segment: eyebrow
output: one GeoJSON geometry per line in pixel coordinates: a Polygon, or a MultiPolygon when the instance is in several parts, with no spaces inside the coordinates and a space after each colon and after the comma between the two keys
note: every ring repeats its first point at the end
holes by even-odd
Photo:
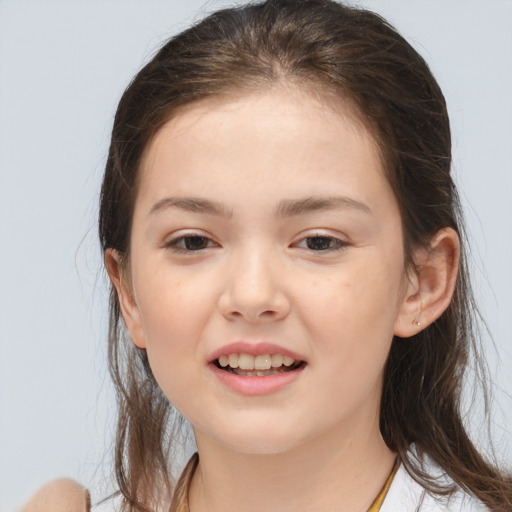
{"type": "Polygon", "coordinates": [[[313,196],[302,199],[286,200],[281,201],[278,206],[277,211],[278,216],[283,217],[295,216],[315,211],[340,209],[345,208],[355,209],[368,214],[372,213],[371,209],[365,204],[354,199],[344,196],[340,196],[318,197],[313,196]]]}
{"type": "MultiPolygon", "coordinates": [[[[278,217],[286,217],[295,216],[315,211],[340,209],[341,208],[348,208],[355,209],[370,214],[372,213],[370,208],[366,204],[345,196],[338,196],[320,197],[312,196],[307,198],[283,200],[279,203],[276,211],[278,217]]],[[[220,216],[228,218],[232,217],[232,211],[226,209],[222,203],[203,198],[193,197],[170,197],[160,200],[154,204],[150,211],[149,216],[168,208],[177,208],[192,212],[220,216]]]]}
{"type": "Polygon", "coordinates": [[[161,200],[154,204],[149,213],[150,216],[165,209],[176,207],[177,208],[192,212],[214,215],[226,217],[231,217],[232,212],[227,210],[221,203],[202,198],[192,197],[169,197],[161,200]]]}

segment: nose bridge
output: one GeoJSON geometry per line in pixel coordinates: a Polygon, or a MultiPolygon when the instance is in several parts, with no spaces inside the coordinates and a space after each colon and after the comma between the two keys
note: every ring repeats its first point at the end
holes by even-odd
{"type": "Polygon", "coordinates": [[[231,317],[243,317],[250,321],[260,321],[264,319],[274,319],[281,318],[287,314],[289,306],[284,288],[283,275],[278,255],[275,250],[260,243],[255,240],[249,240],[238,251],[234,251],[228,270],[228,275],[226,281],[227,285],[222,298],[222,305],[223,313],[231,317]]]}
{"type": "Polygon", "coordinates": [[[253,294],[262,298],[271,293],[273,286],[272,266],[270,264],[272,257],[271,251],[253,248],[246,251],[235,263],[234,282],[235,286],[241,285],[241,292],[246,291],[249,295],[253,294]]]}

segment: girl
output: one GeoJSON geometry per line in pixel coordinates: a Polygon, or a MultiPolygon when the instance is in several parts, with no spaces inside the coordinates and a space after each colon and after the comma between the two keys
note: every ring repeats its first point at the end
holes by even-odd
{"type": "Polygon", "coordinates": [[[482,457],[467,435],[460,413],[460,394],[466,366],[476,343],[472,325],[475,313],[466,265],[458,197],[450,175],[450,131],[444,98],[425,62],[391,26],[377,15],[327,0],[270,0],[264,3],[220,11],[170,40],[137,75],[120,100],[101,194],[100,238],[111,283],[110,363],[120,402],[115,460],[120,502],[103,505],[107,510],[216,512],[221,510],[266,511],[512,511],[512,481],[482,457]],[[191,422],[198,449],[176,483],[173,479],[173,442],[179,412],[191,422]]]}

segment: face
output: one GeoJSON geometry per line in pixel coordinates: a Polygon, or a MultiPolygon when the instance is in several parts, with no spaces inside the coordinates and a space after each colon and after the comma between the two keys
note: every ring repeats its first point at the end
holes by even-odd
{"type": "Polygon", "coordinates": [[[341,104],[332,109],[297,91],[277,90],[232,100],[198,103],[179,113],[159,131],[145,153],[134,213],[128,274],[129,290],[121,297],[124,317],[136,345],[146,348],[154,376],[168,399],[190,420],[198,437],[246,453],[280,453],[334,432],[344,439],[364,435],[377,425],[383,370],[398,319],[401,315],[408,284],[405,269],[400,214],[372,138],[341,104]]]}

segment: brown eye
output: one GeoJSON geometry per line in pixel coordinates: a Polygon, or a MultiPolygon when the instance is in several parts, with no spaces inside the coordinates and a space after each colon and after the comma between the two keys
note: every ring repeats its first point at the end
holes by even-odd
{"type": "Polygon", "coordinates": [[[166,244],[166,247],[181,252],[191,252],[200,251],[206,249],[210,247],[214,247],[216,245],[210,239],[204,236],[198,235],[185,235],[172,240],[166,244]]]}
{"type": "Polygon", "coordinates": [[[326,237],[317,236],[315,237],[311,237],[306,239],[306,244],[307,248],[312,250],[321,251],[326,250],[332,247],[333,239],[326,237]]]}
{"type": "Polygon", "coordinates": [[[308,237],[302,240],[297,246],[308,248],[307,249],[315,251],[324,251],[341,248],[345,246],[346,244],[340,240],[332,237],[324,236],[315,236],[311,237],[308,237]]]}
{"type": "Polygon", "coordinates": [[[208,245],[209,240],[205,237],[199,236],[187,236],[183,238],[183,242],[182,244],[185,249],[192,251],[200,250],[206,248],[208,245]]]}

